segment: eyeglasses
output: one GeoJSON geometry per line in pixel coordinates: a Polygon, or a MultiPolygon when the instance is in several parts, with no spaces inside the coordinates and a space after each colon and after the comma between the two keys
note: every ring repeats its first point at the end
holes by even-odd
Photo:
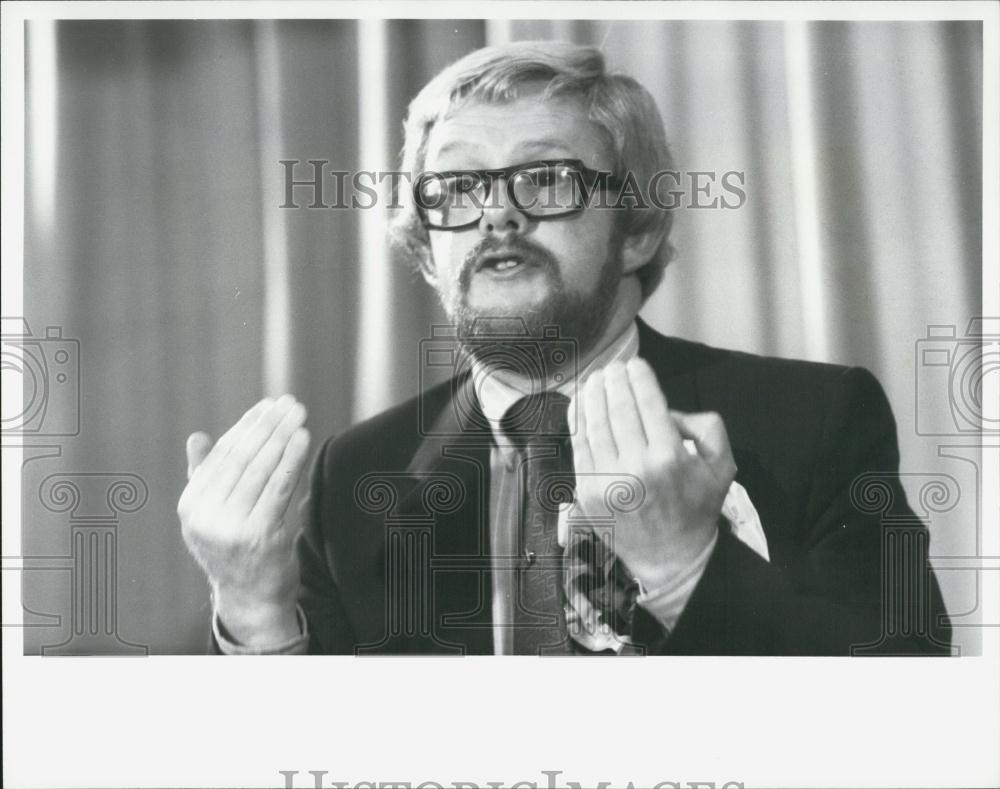
{"type": "Polygon", "coordinates": [[[575,158],[534,161],[496,170],[461,170],[422,173],[414,183],[413,194],[418,213],[426,228],[441,230],[459,230],[479,222],[487,205],[493,183],[498,179],[505,179],[507,198],[519,211],[531,218],[541,220],[568,216],[583,211],[594,189],[619,188],[623,182],[611,173],[593,170],[575,158]]]}

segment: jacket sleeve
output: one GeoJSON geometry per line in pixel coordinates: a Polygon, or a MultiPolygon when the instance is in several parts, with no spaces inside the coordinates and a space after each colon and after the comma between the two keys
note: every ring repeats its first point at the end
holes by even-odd
{"type": "Polygon", "coordinates": [[[635,639],[651,652],[665,654],[912,655],[950,653],[951,630],[938,585],[928,564],[928,530],[910,509],[898,477],[899,459],[895,424],[889,404],[878,381],[865,369],[849,368],[831,388],[821,440],[796,550],[782,563],[768,563],[723,528],[703,576],[669,637],[644,611],[636,610],[635,639]]]}

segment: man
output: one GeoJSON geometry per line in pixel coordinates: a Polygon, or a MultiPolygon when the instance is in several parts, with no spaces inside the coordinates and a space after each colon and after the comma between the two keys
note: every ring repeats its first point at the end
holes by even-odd
{"type": "Polygon", "coordinates": [[[420,175],[394,235],[438,294],[458,333],[460,370],[452,380],[347,431],[320,448],[302,526],[285,513],[309,447],[304,408],[289,396],[261,401],[214,445],[201,433],[188,439],[189,482],[178,504],[185,539],[211,581],[214,605],[213,648],[225,652],[583,654],[946,654],[951,633],[935,579],[926,565],[926,530],[911,514],[897,480],[898,456],[892,412],[878,383],[865,370],[757,357],[660,336],[636,317],[669,260],[670,212],[656,207],[650,192],[640,203],[612,199],[630,179],[644,188],[672,166],[660,118],[648,93],[631,78],[606,74],[598,50],[553,42],[523,42],[472,53],[438,75],[412,102],[406,126],[404,169],[420,175]],[[870,505],[871,489],[884,494],[905,534],[883,527],[882,511],[870,505]],[[902,561],[913,571],[901,579],[882,570],[902,561]]]}

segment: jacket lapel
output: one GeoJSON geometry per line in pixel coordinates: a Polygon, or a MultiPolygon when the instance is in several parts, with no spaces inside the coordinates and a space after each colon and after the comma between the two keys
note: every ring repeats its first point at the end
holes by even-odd
{"type": "Polygon", "coordinates": [[[488,422],[482,413],[469,375],[453,381],[451,394],[437,415],[428,420],[423,439],[405,473],[407,488],[396,509],[402,522],[427,524],[430,532],[428,632],[420,634],[414,646],[417,652],[475,654],[489,654],[493,652],[491,604],[492,589],[489,548],[489,507],[491,434],[488,422]]]}

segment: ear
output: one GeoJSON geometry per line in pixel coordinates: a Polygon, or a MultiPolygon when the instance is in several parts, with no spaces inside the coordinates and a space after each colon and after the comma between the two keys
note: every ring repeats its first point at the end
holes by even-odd
{"type": "Polygon", "coordinates": [[[638,233],[627,237],[624,242],[622,250],[623,274],[632,274],[647,264],[656,252],[663,239],[662,232],[651,231],[643,233],[638,233]]]}

